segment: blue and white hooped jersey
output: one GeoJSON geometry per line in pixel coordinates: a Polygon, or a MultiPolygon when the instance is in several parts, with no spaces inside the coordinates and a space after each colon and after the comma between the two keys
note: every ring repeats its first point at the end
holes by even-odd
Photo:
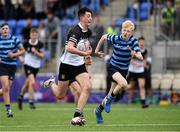
{"type": "Polygon", "coordinates": [[[18,39],[14,36],[10,36],[7,38],[3,38],[1,35],[0,37],[0,57],[1,61],[0,64],[3,64],[12,66],[16,66],[17,64],[17,60],[16,56],[15,58],[10,58],[8,55],[9,52],[13,52],[13,53],[17,52],[17,51],[21,46],[22,48],[22,44],[19,39],[18,39]]]}
{"type": "Polygon", "coordinates": [[[108,35],[107,38],[107,40],[112,42],[113,46],[113,52],[110,62],[111,65],[117,69],[122,70],[126,70],[127,72],[130,63],[131,57],[131,52],[130,48],[131,49],[137,52],[140,51],[140,48],[139,48],[137,39],[133,36],[132,36],[127,40],[122,39],[122,35],[108,35]]]}

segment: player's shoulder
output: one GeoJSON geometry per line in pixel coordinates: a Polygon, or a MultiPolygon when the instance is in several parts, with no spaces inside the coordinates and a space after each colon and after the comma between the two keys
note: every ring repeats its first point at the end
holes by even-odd
{"type": "Polygon", "coordinates": [[[130,38],[132,40],[137,40],[135,36],[132,35],[130,38]]]}
{"type": "Polygon", "coordinates": [[[73,26],[70,30],[70,34],[71,32],[80,33],[81,31],[81,27],[80,29],[79,25],[77,25],[73,26]]]}
{"type": "Polygon", "coordinates": [[[133,42],[133,43],[137,41],[137,38],[135,36],[131,36],[129,40],[133,42]]]}
{"type": "Polygon", "coordinates": [[[29,44],[29,40],[25,40],[24,39],[23,44],[27,44],[25,45],[29,44]]]}
{"type": "Polygon", "coordinates": [[[40,40],[38,40],[38,44],[41,49],[44,45],[40,40]]]}
{"type": "Polygon", "coordinates": [[[11,35],[10,38],[11,39],[15,40],[19,38],[15,37],[17,36],[11,35]]]}
{"type": "Polygon", "coordinates": [[[88,28],[88,31],[89,35],[92,35],[92,30],[88,28]]]}

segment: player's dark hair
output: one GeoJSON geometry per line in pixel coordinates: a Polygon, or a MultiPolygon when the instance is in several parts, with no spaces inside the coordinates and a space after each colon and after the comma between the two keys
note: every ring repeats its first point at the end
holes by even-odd
{"type": "Polygon", "coordinates": [[[5,22],[6,23],[1,24],[0,28],[1,28],[7,25],[8,27],[9,25],[9,24],[5,22]]]}
{"type": "Polygon", "coordinates": [[[93,14],[91,10],[89,8],[85,7],[84,7],[80,9],[79,8],[78,15],[79,20],[80,18],[80,17],[84,15],[86,12],[91,12],[89,13],[93,14]]]}
{"type": "Polygon", "coordinates": [[[146,39],[142,36],[137,39],[139,40],[144,40],[146,39]]]}

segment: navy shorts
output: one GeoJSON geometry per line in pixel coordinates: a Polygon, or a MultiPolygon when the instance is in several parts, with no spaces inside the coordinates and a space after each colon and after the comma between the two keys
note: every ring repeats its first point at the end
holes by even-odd
{"type": "Polygon", "coordinates": [[[127,72],[129,71],[125,70],[122,70],[114,68],[116,67],[111,66],[109,69],[110,77],[111,75],[111,80],[112,82],[116,82],[112,77],[114,73],[119,72],[126,80],[127,72]]]}
{"type": "Polygon", "coordinates": [[[0,64],[0,76],[8,76],[9,78],[9,80],[13,80],[15,76],[16,68],[16,66],[6,65],[4,64],[0,64]]]}

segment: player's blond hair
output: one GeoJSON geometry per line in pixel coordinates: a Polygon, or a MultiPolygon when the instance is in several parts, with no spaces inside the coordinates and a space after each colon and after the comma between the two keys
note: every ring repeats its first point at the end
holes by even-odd
{"type": "Polygon", "coordinates": [[[128,20],[127,19],[124,23],[123,21],[122,28],[130,28],[132,31],[136,28],[135,27],[132,21],[128,20]]]}

